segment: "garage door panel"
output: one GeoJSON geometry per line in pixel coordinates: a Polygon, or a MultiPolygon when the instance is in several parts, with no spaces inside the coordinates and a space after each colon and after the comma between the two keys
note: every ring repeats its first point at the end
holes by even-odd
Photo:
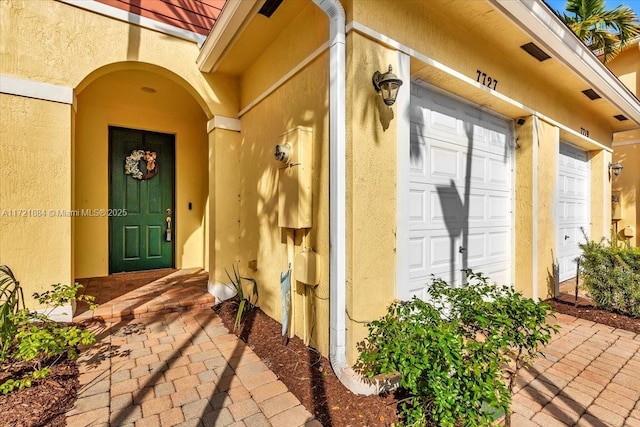
{"type": "Polygon", "coordinates": [[[473,233],[468,235],[466,243],[465,252],[463,256],[463,262],[465,259],[467,263],[479,263],[477,262],[485,263],[487,256],[486,252],[487,242],[487,235],[482,232],[478,233],[473,233]]]}
{"type": "Polygon", "coordinates": [[[410,237],[409,244],[409,268],[411,273],[416,276],[424,276],[428,275],[426,262],[427,258],[427,240],[426,236],[414,236],[416,235],[410,237]]]}
{"type": "Polygon", "coordinates": [[[444,147],[431,144],[429,148],[429,164],[430,168],[427,176],[431,178],[430,182],[436,182],[440,181],[445,182],[456,181],[460,179],[461,175],[461,169],[460,155],[459,151],[444,147]]]}
{"type": "MultiPolygon", "coordinates": [[[[488,179],[488,173],[487,166],[488,160],[486,157],[479,155],[471,155],[471,165],[469,178],[473,186],[475,183],[483,184],[487,183],[488,179]]],[[[468,159],[467,154],[465,151],[463,163],[464,165],[464,170],[467,171],[467,163],[468,159]]]]}
{"type": "Polygon", "coordinates": [[[496,262],[502,262],[508,260],[510,256],[510,251],[509,253],[511,235],[510,230],[502,228],[504,229],[498,229],[487,232],[487,255],[488,259],[495,263],[496,262]]]}
{"type": "MultiPolygon", "coordinates": [[[[409,216],[409,223],[413,226],[427,223],[428,201],[429,194],[427,188],[412,188],[409,192],[409,204],[408,208],[409,216]]],[[[424,187],[428,187],[425,184],[424,187]]]]}
{"type": "Polygon", "coordinates": [[[416,134],[411,134],[410,165],[409,173],[412,180],[425,180],[427,173],[427,153],[426,137],[416,134]]]}
{"type": "Polygon", "coordinates": [[[492,188],[499,189],[501,188],[508,192],[511,184],[511,166],[503,159],[489,158],[489,171],[487,184],[488,183],[492,188]]]}
{"type": "Polygon", "coordinates": [[[495,283],[499,285],[508,285],[512,283],[511,274],[509,269],[505,269],[502,263],[493,264],[483,265],[481,270],[472,265],[469,267],[476,272],[482,272],[485,276],[489,277],[489,283],[495,283]]]}
{"type": "Polygon", "coordinates": [[[432,187],[430,194],[428,207],[430,214],[428,219],[429,221],[425,226],[429,228],[441,229],[447,226],[451,227],[454,226],[458,228],[462,227],[463,214],[461,202],[458,193],[450,188],[432,187]]]}
{"type": "Polygon", "coordinates": [[[511,124],[485,111],[444,95],[414,86],[410,89],[413,95],[411,101],[411,169],[409,173],[409,206],[407,218],[409,229],[410,250],[409,285],[405,285],[403,295],[419,293],[430,281],[432,274],[457,285],[461,283],[463,266],[472,267],[504,283],[511,283],[513,177],[511,124]]]}
{"type": "Polygon", "coordinates": [[[486,195],[480,194],[470,194],[468,197],[469,208],[468,213],[468,222],[475,224],[484,224],[487,218],[487,199],[486,195]]]}
{"type": "Polygon", "coordinates": [[[430,271],[438,271],[439,268],[448,267],[450,264],[450,253],[458,251],[459,239],[458,237],[450,237],[447,233],[439,230],[430,232],[428,237],[429,245],[428,244],[429,252],[429,261],[427,266],[430,271]]]}
{"type": "Polygon", "coordinates": [[[580,256],[581,252],[580,244],[585,242],[584,233],[588,233],[589,221],[589,198],[590,190],[588,153],[568,144],[561,143],[559,151],[557,218],[557,237],[559,276],[560,281],[571,279],[576,276],[576,266],[575,259],[580,256]]]}
{"type": "Polygon", "coordinates": [[[488,215],[487,220],[489,226],[491,224],[495,225],[496,223],[501,224],[507,223],[510,219],[511,215],[511,198],[509,194],[490,194],[487,196],[488,202],[488,215]]]}

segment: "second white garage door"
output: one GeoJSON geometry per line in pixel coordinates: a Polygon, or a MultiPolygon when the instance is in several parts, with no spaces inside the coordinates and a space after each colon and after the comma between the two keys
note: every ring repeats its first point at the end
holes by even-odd
{"type": "Polygon", "coordinates": [[[413,85],[411,89],[411,126],[409,187],[408,204],[405,217],[408,222],[408,284],[399,284],[398,297],[420,295],[432,274],[458,286],[465,279],[461,269],[469,268],[487,275],[494,281],[504,284],[511,284],[513,169],[511,123],[485,111],[436,91],[413,85]]]}
{"type": "Polygon", "coordinates": [[[590,171],[588,153],[566,143],[561,143],[559,153],[558,184],[558,203],[557,216],[558,234],[557,238],[558,244],[558,251],[559,277],[560,281],[568,280],[576,276],[576,264],[575,259],[581,254],[580,243],[586,242],[585,235],[589,235],[589,208],[590,182],[589,177],[590,171]]]}

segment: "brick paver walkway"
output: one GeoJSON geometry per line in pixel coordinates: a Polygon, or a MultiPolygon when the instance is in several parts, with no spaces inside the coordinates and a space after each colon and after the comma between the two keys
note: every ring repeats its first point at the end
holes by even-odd
{"type": "MultiPolygon", "coordinates": [[[[101,307],[94,312],[83,310],[75,320],[86,320],[98,315],[108,321],[94,324],[100,341],[80,356],[81,388],[75,407],[67,414],[67,426],[228,426],[319,426],[312,416],[276,377],[252,350],[228,331],[211,309],[212,301],[206,290],[206,272],[168,270],[83,280],[89,294],[97,295],[101,307]]],[[[530,370],[520,373],[512,405],[514,427],[609,426],[640,427],[640,335],[558,313],[556,321],[562,328],[530,370]]]]}
{"type": "Polygon", "coordinates": [[[513,414],[512,425],[518,427],[592,426],[597,427],[613,426],[640,427],[640,335],[558,313],[556,321],[563,328],[544,351],[544,357],[537,360],[529,371],[521,374],[512,405],[513,414]]]}
{"type": "Polygon", "coordinates": [[[85,311],[75,320],[86,320],[101,314],[103,321],[94,320],[93,326],[98,336],[98,343],[82,353],[79,359],[81,388],[74,408],[67,413],[68,427],[93,426],[134,427],[149,426],[248,426],[315,426],[319,425],[288,389],[248,346],[227,330],[206,300],[206,280],[200,272],[173,271],[162,272],[112,276],[103,280],[91,279],[88,293],[98,290],[98,302],[103,304],[93,313],[85,311]],[[184,289],[191,289],[190,298],[184,289]],[[171,302],[166,295],[175,297],[171,302]]]}

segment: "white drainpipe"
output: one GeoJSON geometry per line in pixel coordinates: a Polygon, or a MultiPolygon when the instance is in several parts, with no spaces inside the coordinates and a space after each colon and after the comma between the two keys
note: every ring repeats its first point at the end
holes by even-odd
{"type": "Polygon", "coordinates": [[[335,374],[346,387],[354,393],[368,395],[377,394],[380,388],[364,380],[347,364],[346,355],[346,146],[346,105],[345,82],[346,78],[345,51],[345,12],[339,0],[312,0],[316,5],[328,15],[330,25],[329,97],[330,177],[330,361],[335,374]]]}

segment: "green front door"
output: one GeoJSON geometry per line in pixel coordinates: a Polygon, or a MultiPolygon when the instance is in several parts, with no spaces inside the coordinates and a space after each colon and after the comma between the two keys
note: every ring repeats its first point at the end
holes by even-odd
{"type": "Polygon", "coordinates": [[[175,139],[173,135],[114,127],[109,127],[109,145],[110,149],[109,166],[109,273],[144,270],[173,267],[175,233],[174,228],[174,155],[175,139]],[[129,174],[125,172],[128,163],[129,174]]]}

